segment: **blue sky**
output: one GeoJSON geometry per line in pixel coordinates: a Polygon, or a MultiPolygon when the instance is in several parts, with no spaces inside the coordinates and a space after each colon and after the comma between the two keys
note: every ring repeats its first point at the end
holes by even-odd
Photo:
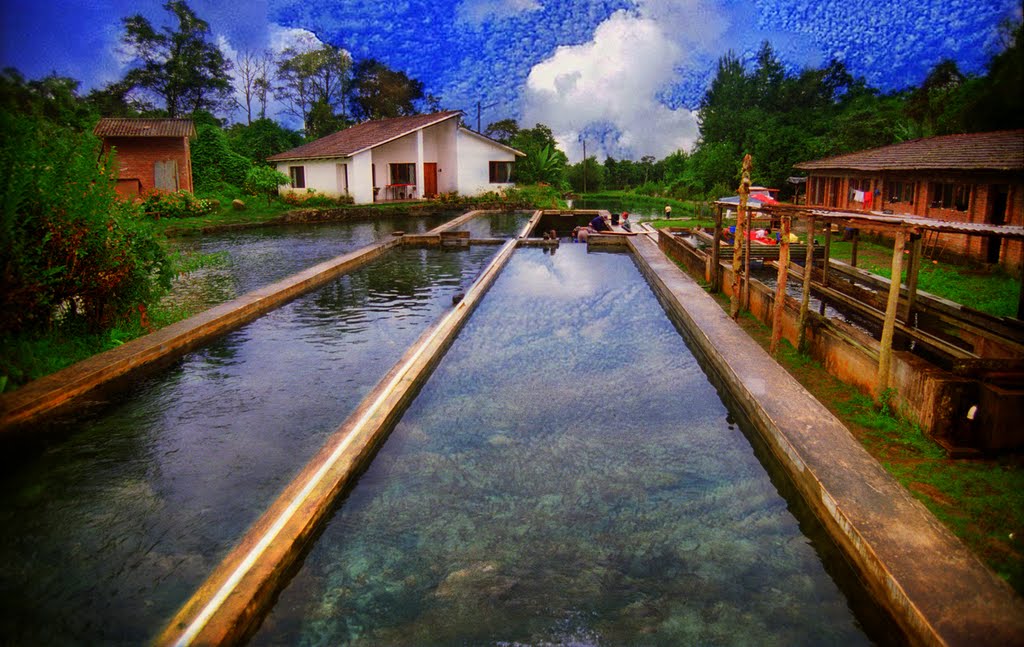
{"type": "MultiPolygon", "coordinates": [[[[748,60],[766,39],[790,69],[823,65],[834,56],[878,89],[891,90],[917,85],[940,60],[951,57],[966,72],[980,72],[997,47],[1000,21],[1021,18],[1020,0],[869,1],[723,0],[325,0],[259,0],[255,1],[193,0],[189,4],[209,25],[227,53],[280,46],[310,36],[345,48],[357,58],[374,57],[424,82],[426,91],[440,98],[443,108],[466,110],[468,123],[475,128],[477,101],[483,105],[482,125],[510,116],[526,127],[541,122],[551,127],[573,162],[580,158],[581,137],[587,137],[589,154],[636,158],[648,153],[660,158],[677,149],[691,147],[697,136],[696,107],[712,78],[717,59],[729,49],[748,60]]],[[[158,25],[167,19],[160,0],[100,0],[24,1],[0,0],[3,4],[0,66],[14,66],[31,79],[53,71],[81,80],[86,90],[122,77],[125,64],[117,52],[122,18],[140,11],[158,25]]]]}

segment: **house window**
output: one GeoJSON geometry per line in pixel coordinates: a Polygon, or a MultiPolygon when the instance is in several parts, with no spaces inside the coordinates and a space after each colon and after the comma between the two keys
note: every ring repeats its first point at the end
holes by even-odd
{"type": "Polygon", "coordinates": [[[509,161],[489,161],[489,183],[510,183],[512,174],[513,162],[509,161]]]}
{"type": "Polygon", "coordinates": [[[416,185],[416,179],[415,164],[409,163],[390,163],[391,184],[401,184],[416,185]]]}
{"type": "Polygon", "coordinates": [[[304,171],[304,166],[289,166],[289,173],[291,181],[291,188],[305,188],[304,171]]]}
{"type": "Polygon", "coordinates": [[[967,211],[969,207],[971,185],[961,184],[932,182],[930,188],[930,204],[931,208],[952,209],[958,211],[967,211]]]}
{"type": "Polygon", "coordinates": [[[903,202],[909,204],[913,204],[915,191],[915,183],[906,181],[888,181],[887,188],[888,201],[891,203],[898,203],[903,202]]]}

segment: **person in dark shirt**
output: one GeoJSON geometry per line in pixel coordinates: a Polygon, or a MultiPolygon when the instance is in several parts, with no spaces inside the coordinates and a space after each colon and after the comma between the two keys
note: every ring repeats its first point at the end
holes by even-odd
{"type": "Polygon", "coordinates": [[[595,232],[601,233],[602,232],[610,232],[611,228],[604,218],[599,214],[592,219],[589,224],[591,228],[593,228],[595,232]]]}

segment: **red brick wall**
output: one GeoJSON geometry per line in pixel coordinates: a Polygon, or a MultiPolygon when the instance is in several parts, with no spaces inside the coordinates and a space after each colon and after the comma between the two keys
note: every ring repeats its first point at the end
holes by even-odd
{"type": "MultiPolygon", "coordinates": [[[[863,205],[849,200],[849,189],[855,182],[861,187],[869,186],[882,191],[872,205],[871,211],[891,210],[894,214],[910,214],[952,221],[986,223],[991,222],[992,185],[1009,185],[1005,225],[1024,225],[1024,183],[1014,174],[994,175],[945,174],[941,176],[916,174],[846,173],[832,172],[809,176],[808,187],[815,177],[840,178],[840,189],[835,202],[837,209],[859,210],[863,205]],[[932,182],[966,184],[972,188],[967,212],[931,206],[930,187],[932,182]],[[888,202],[886,181],[916,182],[914,202],[888,202]]],[[[940,252],[944,257],[965,256],[979,262],[986,262],[990,241],[984,237],[942,233],[939,242],[933,246],[929,240],[928,251],[940,252]]],[[[1002,240],[999,250],[999,262],[1012,274],[1019,274],[1024,254],[1024,242],[1002,240]]],[[[826,206],[832,193],[830,189],[824,205],[810,203],[811,191],[807,191],[807,203],[811,206],[826,206]]]]}
{"type": "Polygon", "coordinates": [[[155,190],[155,177],[154,164],[159,161],[177,160],[179,188],[191,192],[193,188],[189,143],[187,138],[156,138],[133,137],[129,138],[108,138],[104,140],[104,153],[114,147],[120,186],[131,186],[123,180],[137,179],[143,192],[155,190]]]}

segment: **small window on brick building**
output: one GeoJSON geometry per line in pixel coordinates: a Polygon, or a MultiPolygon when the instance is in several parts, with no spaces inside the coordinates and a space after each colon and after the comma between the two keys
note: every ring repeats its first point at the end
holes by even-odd
{"type": "Polygon", "coordinates": [[[291,188],[305,188],[304,170],[304,166],[291,166],[289,169],[289,173],[291,180],[291,188]]]}
{"type": "Polygon", "coordinates": [[[930,205],[932,208],[949,209],[959,211],[967,211],[969,207],[971,185],[961,184],[933,182],[930,186],[930,205]]]}
{"type": "Polygon", "coordinates": [[[888,181],[887,186],[888,201],[891,203],[902,203],[913,204],[914,200],[915,183],[906,181],[888,181]]]}

